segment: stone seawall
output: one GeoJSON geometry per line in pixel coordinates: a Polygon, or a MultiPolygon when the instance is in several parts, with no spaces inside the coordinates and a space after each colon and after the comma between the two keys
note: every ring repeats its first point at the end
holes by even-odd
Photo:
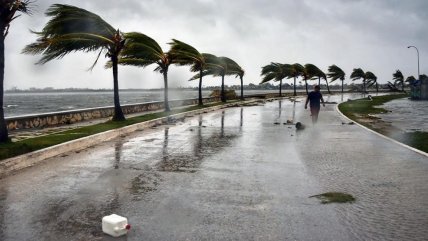
{"type": "MultiPolygon", "coordinates": [[[[110,106],[108,107],[92,108],[69,111],[58,112],[34,115],[23,116],[6,118],[7,126],[8,130],[13,130],[37,128],[43,128],[63,125],[72,124],[78,122],[102,118],[107,118],[112,116],[114,112],[114,106],[110,106]]],[[[136,104],[122,105],[123,114],[130,114],[143,112],[160,110],[164,108],[164,104],[161,100],[160,102],[151,102],[136,104]]],[[[198,99],[187,99],[183,100],[171,100],[169,103],[171,108],[190,105],[195,105],[198,103],[198,99]]],[[[203,102],[206,103],[220,101],[216,96],[212,98],[203,98],[203,102]]]]}

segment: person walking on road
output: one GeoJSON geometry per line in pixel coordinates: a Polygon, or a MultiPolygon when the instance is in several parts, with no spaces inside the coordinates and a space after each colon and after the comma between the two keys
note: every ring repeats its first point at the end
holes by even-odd
{"type": "Polygon", "coordinates": [[[313,124],[317,123],[319,113],[320,109],[320,103],[321,101],[323,105],[325,108],[325,105],[323,97],[321,93],[320,92],[320,87],[319,85],[315,85],[314,87],[314,91],[312,91],[308,94],[305,105],[305,109],[307,109],[308,103],[310,103],[310,109],[311,113],[312,121],[313,124]]]}

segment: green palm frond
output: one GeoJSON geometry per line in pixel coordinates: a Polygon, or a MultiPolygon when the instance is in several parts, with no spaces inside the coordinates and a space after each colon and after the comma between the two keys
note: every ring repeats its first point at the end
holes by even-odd
{"type": "Polygon", "coordinates": [[[354,81],[359,79],[363,79],[365,82],[365,75],[364,71],[360,68],[354,68],[350,76],[350,78],[354,81]]]}
{"type": "Polygon", "coordinates": [[[316,66],[312,64],[305,64],[304,69],[305,67],[306,78],[307,80],[311,79],[320,78],[324,78],[325,80],[325,75],[323,71],[322,71],[316,66]]]}
{"type": "Polygon", "coordinates": [[[376,84],[377,82],[377,76],[373,73],[369,71],[368,70],[365,74],[365,79],[367,80],[368,86],[369,87],[370,87],[376,84]]]}
{"type": "Polygon", "coordinates": [[[287,78],[295,78],[303,75],[305,71],[304,65],[303,67],[301,64],[297,63],[290,65],[290,69],[291,73],[289,77],[287,78]]]}
{"type": "Polygon", "coordinates": [[[287,64],[275,63],[273,62],[270,64],[262,67],[261,76],[264,76],[261,82],[262,83],[264,83],[270,81],[270,80],[279,81],[290,76],[292,72],[291,66],[287,64]]]}
{"type": "Polygon", "coordinates": [[[22,53],[29,54],[42,54],[43,56],[38,63],[43,64],[54,59],[59,59],[72,52],[79,51],[89,52],[90,51],[102,50],[107,51],[109,55],[115,54],[123,48],[124,40],[122,35],[117,29],[117,31],[110,25],[97,15],[86,10],[74,6],[58,4],[54,4],[47,10],[46,15],[51,18],[41,32],[35,32],[39,37],[35,42],[25,47],[22,53]]]}
{"type": "Polygon", "coordinates": [[[396,70],[396,71],[393,75],[394,84],[396,84],[394,85],[400,84],[400,85],[404,83],[404,77],[401,71],[400,70],[396,70]]]}
{"type": "Polygon", "coordinates": [[[174,39],[173,39],[171,43],[169,43],[171,46],[169,53],[170,54],[172,59],[174,59],[174,64],[182,66],[190,65],[191,66],[191,70],[192,72],[196,72],[200,70],[201,68],[203,69],[205,62],[204,58],[201,53],[192,46],[181,41],[174,39]]]}
{"type": "Polygon", "coordinates": [[[8,33],[8,26],[12,21],[20,16],[15,13],[19,12],[27,14],[31,14],[32,12],[30,7],[33,3],[33,1],[29,0],[0,0],[0,20],[4,25],[2,26],[6,26],[5,32],[0,34],[3,34],[4,38],[8,33]]]}
{"type": "Polygon", "coordinates": [[[410,76],[406,78],[405,82],[407,82],[411,84],[415,82],[416,80],[416,78],[414,76],[410,76]]]}
{"type": "Polygon", "coordinates": [[[334,81],[338,80],[338,79],[343,81],[345,78],[345,73],[342,69],[335,65],[332,65],[328,67],[328,70],[327,77],[331,79],[330,83],[331,82],[335,82],[334,81]]]}

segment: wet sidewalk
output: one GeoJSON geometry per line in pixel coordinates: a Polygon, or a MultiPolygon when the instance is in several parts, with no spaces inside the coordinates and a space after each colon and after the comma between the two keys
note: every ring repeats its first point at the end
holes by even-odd
{"type": "MultiPolygon", "coordinates": [[[[382,138],[355,125],[346,125],[331,103],[321,111],[318,126],[311,126],[308,111],[303,109],[303,98],[295,102],[285,99],[267,103],[263,106],[229,108],[188,118],[183,122],[155,127],[110,141],[78,153],[72,153],[48,160],[42,164],[1,180],[0,187],[0,240],[424,240],[428,235],[428,158],[382,138]],[[133,227],[127,237],[113,239],[101,233],[101,217],[112,213],[127,216],[133,227]],[[357,202],[350,204],[320,204],[319,200],[308,197],[328,191],[340,191],[355,195],[357,202]],[[309,127],[297,133],[294,126],[285,124],[287,120],[300,121],[309,127]]],[[[328,101],[340,101],[340,96],[331,96],[328,101]]]]}

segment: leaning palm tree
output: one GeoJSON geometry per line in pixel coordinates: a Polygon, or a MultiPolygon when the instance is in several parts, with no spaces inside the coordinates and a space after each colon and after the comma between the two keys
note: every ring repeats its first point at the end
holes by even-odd
{"type": "Polygon", "coordinates": [[[401,85],[402,91],[403,93],[404,91],[404,77],[401,71],[400,70],[396,70],[396,71],[393,75],[394,85],[396,85],[394,86],[401,85]]]}
{"type": "Polygon", "coordinates": [[[279,95],[282,96],[282,80],[287,77],[290,76],[292,70],[289,64],[272,63],[270,64],[262,67],[261,76],[263,76],[263,78],[260,84],[268,82],[272,80],[280,82],[279,87],[279,95]]]}
{"type": "Polygon", "coordinates": [[[342,95],[344,91],[343,87],[344,85],[345,73],[342,69],[335,65],[332,65],[328,67],[328,72],[327,74],[328,78],[331,78],[331,81],[329,82],[333,82],[339,79],[341,80],[342,93],[342,95]]]}
{"type": "MultiPolygon", "coordinates": [[[[219,57],[219,61],[222,63],[222,67],[223,67],[225,71],[225,75],[235,75],[240,77],[241,79],[241,98],[243,98],[243,91],[242,80],[244,72],[242,68],[233,60],[227,57],[219,57]]],[[[224,91],[224,81],[222,81],[222,95],[224,99],[224,101],[226,101],[226,97],[224,91]]],[[[223,78],[224,80],[224,75],[223,78]]]]}
{"type": "Polygon", "coordinates": [[[191,66],[190,69],[193,72],[199,72],[199,76],[198,103],[201,107],[203,105],[202,92],[202,82],[203,72],[206,68],[206,61],[203,54],[190,45],[175,39],[174,38],[170,44],[171,48],[169,52],[170,56],[174,59],[174,64],[182,66],[191,66]]]}
{"type": "Polygon", "coordinates": [[[37,64],[44,64],[54,59],[60,59],[71,52],[80,51],[87,52],[96,51],[100,51],[96,60],[91,68],[95,66],[101,54],[104,53],[111,60],[113,72],[114,96],[114,114],[112,120],[117,121],[126,120],[120,105],[119,96],[118,73],[118,57],[122,50],[125,44],[125,39],[122,33],[114,28],[97,15],[86,10],[70,5],[54,4],[47,10],[46,15],[51,18],[41,32],[33,32],[39,36],[36,42],[26,46],[22,53],[35,55],[40,54],[43,56],[37,64]]]}
{"type": "Polygon", "coordinates": [[[222,77],[222,81],[221,92],[220,96],[222,102],[225,102],[224,87],[224,77],[226,74],[226,63],[225,63],[218,57],[214,55],[206,53],[202,53],[202,55],[205,61],[205,67],[203,71],[193,76],[190,80],[201,79],[205,76],[210,75],[217,77],[222,77]]]}
{"type": "Polygon", "coordinates": [[[4,97],[4,79],[5,57],[5,39],[8,34],[11,22],[18,17],[20,16],[15,14],[18,12],[26,13],[26,14],[30,13],[28,7],[32,2],[29,0],[0,0],[0,142],[5,142],[9,141],[7,128],[6,123],[4,116],[4,105],[3,101],[4,97]]]}
{"type": "Polygon", "coordinates": [[[363,93],[366,93],[366,76],[364,71],[360,68],[354,68],[352,73],[350,77],[352,80],[353,81],[361,79],[363,83],[363,93]]]}
{"type": "Polygon", "coordinates": [[[241,68],[240,69],[237,74],[237,75],[235,76],[240,78],[241,88],[241,100],[244,100],[243,82],[243,78],[245,74],[245,70],[241,68]]]}
{"type": "Polygon", "coordinates": [[[316,66],[312,64],[307,64],[306,63],[305,68],[310,78],[318,78],[318,85],[320,86],[321,82],[320,84],[321,79],[324,79],[326,82],[327,89],[329,94],[331,94],[328,84],[327,78],[325,73],[320,69],[316,66]]]}
{"type": "MultiPolygon", "coordinates": [[[[308,89],[308,85],[307,81],[318,77],[318,76],[322,76],[320,74],[320,72],[322,72],[318,67],[312,64],[305,64],[304,69],[303,78],[305,82],[306,90],[307,95],[309,93],[308,89]]],[[[319,82],[321,77],[318,78],[319,82]]]]}
{"type": "Polygon", "coordinates": [[[406,82],[412,85],[416,82],[416,78],[414,76],[410,76],[406,78],[405,82],[406,82]]]}
{"type": "Polygon", "coordinates": [[[365,77],[367,81],[367,86],[370,87],[374,85],[375,85],[377,94],[379,91],[377,79],[377,76],[371,72],[369,71],[368,70],[365,74],[365,77]]]}
{"type": "Polygon", "coordinates": [[[160,46],[155,40],[144,34],[137,32],[132,32],[124,34],[127,41],[127,43],[119,56],[118,63],[122,65],[128,65],[140,67],[146,67],[155,63],[157,66],[154,71],[159,72],[163,74],[164,86],[164,105],[165,111],[170,111],[168,100],[168,70],[173,61],[170,54],[164,52],[160,46]]]}
{"type": "Polygon", "coordinates": [[[292,95],[296,96],[296,78],[300,77],[298,76],[303,76],[304,72],[304,67],[300,64],[296,63],[288,66],[290,66],[290,72],[288,76],[288,78],[293,78],[294,80],[293,86],[294,92],[294,94],[292,95]]]}

